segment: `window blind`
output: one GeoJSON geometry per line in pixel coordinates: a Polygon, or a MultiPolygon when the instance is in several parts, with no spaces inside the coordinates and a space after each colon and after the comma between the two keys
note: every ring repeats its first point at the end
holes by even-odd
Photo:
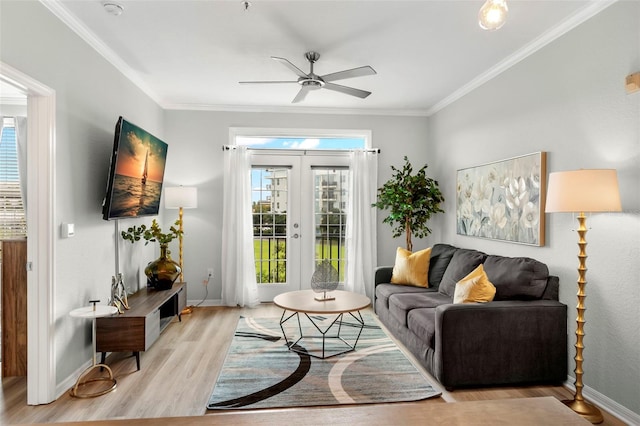
{"type": "Polygon", "coordinates": [[[5,117],[2,122],[2,130],[0,138],[0,240],[26,237],[26,220],[24,206],[21,194],[17,148],[16,132],[14,119],[5,117]]]}

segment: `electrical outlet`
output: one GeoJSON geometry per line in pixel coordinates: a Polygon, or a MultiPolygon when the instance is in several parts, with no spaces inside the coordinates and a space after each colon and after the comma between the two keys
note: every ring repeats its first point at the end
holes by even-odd
{"type": "Polygon", "coordinates": [[[208,268],[207,271],[207,277],[212,277],[213,273],[213,268],[208,268]]]}

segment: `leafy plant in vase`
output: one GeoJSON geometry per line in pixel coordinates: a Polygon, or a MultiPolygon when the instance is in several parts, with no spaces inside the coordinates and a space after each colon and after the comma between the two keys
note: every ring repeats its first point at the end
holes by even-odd
{"type": "Polygon", "coordinates": [[[382,221],[391,225],[394,239],[405,233],[407,251],[412,251],[412,234],[419,238],[423,238],[429,235],[431,231],[427,224],[432,215],[444,211],[439,206],[444,202],[444,198],[438,186],[438,182],[426,176],[426,164],[413,175],[413,168],[406,155],[404,156],[405,164],[401,169],[391,166],[394,175],[377,191],[377,202],[371,206],[384,210],[390,210],[389,215],[382,221]]]}
{"type": "Polygon", "coordinates": [[[145,245],[151,242],[158,242],[160,247],[160,257],[146,266],[144,271],[147,278],[147,285],[158,290],[166,290],[171,288],[176,280],[179,276],[181,271],[179,264],[170,258],[170,252],[167,247],[172,240],[181,236],[183,232],[177,228],[180,224],[180,219],[176,220],[173,226],[169,227],[169,232],[163,233],[155,218],[148,229],[144,224],[138,227],[134,225],[121,233],[122,238],[132,243],[132,244],[142,239],[146,240],[145,245]]]}

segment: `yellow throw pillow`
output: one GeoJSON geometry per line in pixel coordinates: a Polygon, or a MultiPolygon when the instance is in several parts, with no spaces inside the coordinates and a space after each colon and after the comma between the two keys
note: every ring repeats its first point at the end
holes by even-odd
{"type": "Polygon", "coordinates": [[[489,281],[482,264],[480,265],[460,281],[456,283],[453,304],[466,303],[485,303],[493,300],[496,292],[495,286],[489,281]]]}
{"type": "Polygon", "coordinates": [[[395,264],[392,273],[391,282],[397,284],[405,284],[422,287],[428,287],[428,276],[431,248],[421,250],[414,253],[398,246],[396,254],[395,264]]]}

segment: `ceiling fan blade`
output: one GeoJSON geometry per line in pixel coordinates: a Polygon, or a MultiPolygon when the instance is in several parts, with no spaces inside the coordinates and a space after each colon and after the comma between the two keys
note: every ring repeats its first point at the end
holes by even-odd
{"type": "Polygon", "coordinates": [[[338,80],[377,74],[373,68],[369,66],[365,66],[356,68],[337,72],[325,75],[320,77],[326,82],[334,81],[338,80]]]}
{"type": "Polygon", "coordinates": [[[297,83],[297,81],[240,81],[239,84],[274,84],[293,83],[297,83]]]}
{"type": "Polygon", "coordinates": [[[340,85],[333,83],[325,83],[323,88],[335,91],[354,96],[364,99],[372,93],[370,92],[350,87],[340,85]]]}
{"type": "Polygon", "coordinates": [[[300,77],[307,77],[308,75],[301,70],[296,66],[286,59],[284,58],[276,57],[272,56],[272,60],[273,59],[281,63],[287,67],[300,77]]]}
{"type": "Polygon", "coordinates": [[[302,86],[300,90],[296,96],[292,101],[292,103],[296,103],[300,102],[304,100],[307,94],[310,90],[310,87],[308,86],[302,86]]]}

